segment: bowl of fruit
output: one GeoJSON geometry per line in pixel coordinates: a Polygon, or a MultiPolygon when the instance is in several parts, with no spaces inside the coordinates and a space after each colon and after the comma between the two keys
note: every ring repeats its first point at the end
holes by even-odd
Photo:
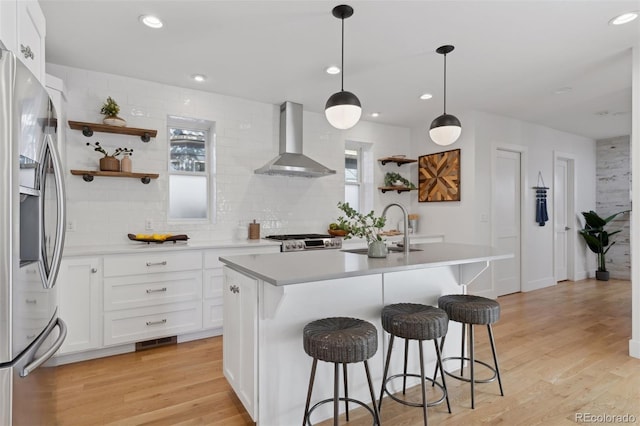
{"type": "Polygon", "coordinates": [[[343,237],[347,235],[349,232],[349,228],[347,223],[340,221],[339,222],[335,222],[330,224],[327,232],[332,236],[339,236],[343,237]]]}
{"type": "Polygon", "coordinates": [[[144,234],[140,233],[138,234],[128,234],[128,239],[135,241],[144,242],[148,244],[152,242],[161,244],[162,243],[170,241],[174,243],[178,241],[186,241],[190,238],[184,234],[176,235],[165,233],[167,234],[160,234],[156,233],[152,234],[144,234]]]}

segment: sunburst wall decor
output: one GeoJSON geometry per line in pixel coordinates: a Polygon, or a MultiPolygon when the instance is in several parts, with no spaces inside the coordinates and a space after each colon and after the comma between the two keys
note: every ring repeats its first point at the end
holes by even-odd
{"type": "Polygon", "coordinates": [[[460,149],[419,156],[419,187],[418,202],[424,202],[451,201],[460,201],[460,149]]]}

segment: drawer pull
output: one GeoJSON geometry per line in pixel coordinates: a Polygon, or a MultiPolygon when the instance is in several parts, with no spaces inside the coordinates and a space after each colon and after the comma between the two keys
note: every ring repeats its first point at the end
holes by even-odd
{"type": "Polygon", "coordinates": [[[167,290],[167,288],[165,287],[158,289],[146,289],[146,293],[148,294],[162,292],[166,292],[167,290]]]}
{"type": "Polygon", "coordinates": [[[168,319],[161,319],[163,320],[155,321],[147,321],[146,324],[147,326],[151,326],[158,325],[166,324],[167,320],[168,319]]]}
{"type": "Polygon", "coordinates": [[[98,269],[97,271],[97,268],[91,268],[91,273],[97,273],[98,269]]]}
{"type": "Polygon", "coordinates": [[[31,46],[24,46],[22,43],[20,46],[20,50],[22,54],[23,54],[25,59],[34,59],[34,54],[30,47],[31,46]]]}
{"type": "Polygon", "coordinates": [[[229,288],[232,293],[236,294],[240,292],[240,291],[239,287],[235,285],[231,285],[229,288]]]}
{"type": "Polygon", "coordinates": [[[146,265],[147,267],[154,266],[162,266],[167,265],[167,261],[164,261],[160,262],[147,262],[146,265]]]}
{"type": "Polygon", "coordinates": [[[25,299],[25,302],[28,304],[33,304],[33,305],[37,304],[37,300],[35,299],[25,299]]]}

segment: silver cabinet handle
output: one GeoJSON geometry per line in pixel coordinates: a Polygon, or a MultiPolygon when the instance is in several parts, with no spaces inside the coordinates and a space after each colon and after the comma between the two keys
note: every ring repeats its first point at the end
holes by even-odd
{"type": "Polygon", "coordinates": [[[153,266],[162,266],[167,265],[167,261],[163,261],[159,262],[146,262],[146,266],[148,267],[153,266]]]}
{"type": "Polygon", "coordinates": [[[91,273],[97,273],[98,269],[97,271],[97,268],[91,268],[91,273]]]}
{"type": "Polygon", "coordinates": [[[24,301],[28,304],[35,304],[33,305],[37,304],[37,300],[33,299],[27,299],[24,301]]]}
{"type": "Polygon", "coordinates": [[[22,43],[20,46],[20,50],[23,55],[24,55],[25,59],[34,59],[34,54],[30,47],[31,46],[24,46],[22,43]]]}
{"type": "Polygon", "coordinates": [[[167,288],[165,287],[158,289],[147,289],[146,292],[148,294],[162,292],[166,292],[167,290],[167,288]]]}
{"type": "Polygon", "coordinates": [[[231,285],[229,288],[232,293],[236,294],[240,292],[240,291],[239,287],[235,285],[231,285]]]}
{"type": "Polygon", "coordinates": [[[148,326],[161,325],[166,323],[167,321],[167,319],[161,319],[163,320],[155,321],[147,321],[146,324],[148,326]]]}

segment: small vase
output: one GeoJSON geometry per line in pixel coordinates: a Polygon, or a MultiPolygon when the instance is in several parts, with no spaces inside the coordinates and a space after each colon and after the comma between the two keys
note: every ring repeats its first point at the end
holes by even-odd
{"type": "Polygon", "coordinates": [[[387,256],[388,250],[385,241],[372,241],[368,246],[368,257],[375,258],[383,258],[387,256]]]}
{"type": "Polygon", "coordinates": [[[116,158],[112,156],[105,156],[100,159],[100,170],[103,171],[113,171],[117,172],[120,171],[120,161],[116,158]]]}
{"type": "Polygon", "coordinates": [[[122,172],[126,172],[131,173],[132,171],[132,161],[129,155],[125,155],[120,161],[120,169],[122,172]]]}
{"type": "Polygon", "coordinates": [[[127,123],[126,122],[125,120],[117,116],[107,116],[103,119],[103,123],[107,125],[115,126],[120,127],[125,127],[127,123]]]}

